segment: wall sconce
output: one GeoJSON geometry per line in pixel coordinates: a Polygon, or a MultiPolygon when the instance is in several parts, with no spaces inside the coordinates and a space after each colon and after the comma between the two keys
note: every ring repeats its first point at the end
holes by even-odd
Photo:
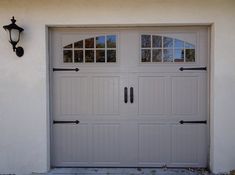
{"type": "Polygon", "coordinates": [[[11,20],[12,22],[11,24],[3,26],[4,29],[8,32],[9,36],[9,41],[12,45],[13,47],[13,51],[17,53],[15,54],[19,57],[23,56],[24,52],[24,49],[21,47],[16,47],[16,46],[20,39],[20,35],[21,33],[24,29],[20,27],[15,24],[16,20],[14,19],[14,15],[11,20]]]}

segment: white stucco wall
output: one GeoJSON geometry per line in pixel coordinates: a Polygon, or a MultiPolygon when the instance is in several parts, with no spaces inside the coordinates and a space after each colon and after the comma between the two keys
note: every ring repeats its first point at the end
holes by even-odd
{"type": "Polygon", "coordinates": [[[235,0],[88,0],[0,0],[0,26],[9,24],[10,18],[14,15],[17,20],[17,24],[21,26],[25,29],[20,44],[25,48],[25,54],[22,58],[18,58],[12,51],[11,45],[7,41],[7,36],[3,29],[0,29],[0,146],[0,174],[5,173],[28,174],[32,172],[44,172],[48,170],[50,164],[48,154],[48,135],[49,133],[47,124],[49,119],[48,104],[48,93],[47,89],[48,85],[47,62],[46,25],[69,25],[100,24],[157,24],[161,25],[178,24],[213,24],[212,31],[211,87],[211,107],[210,112],[211,118],[211,155],[210,166],[213,172],[227,172],[235,168],[235,134],[234,130],[235,120],[234,108],[235,104],[235,22],[235,0]]]}

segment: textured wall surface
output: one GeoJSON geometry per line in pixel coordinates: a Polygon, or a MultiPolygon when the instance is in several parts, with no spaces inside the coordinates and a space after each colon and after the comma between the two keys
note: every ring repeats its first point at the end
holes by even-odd
{"type": "Polygon", "coordinates": [[[18,58],[12,51],[11,45],[7,41],[7,36],[3,29],[0,32],[0,129],[0,174],[5,173],[28,174],[32,172],[44,172],[48,170],[50,165],[49,156],[49,130],[48,124],[49,118],[48,97],[48,78],[47,65],[48,61],[47,52],[46,26],[92,25],[104,24],[113,25],[123,24],[132,25],[144,24],[163,25],[183,25],[212,24],[211,66],[210,109],[210,141],[211,145],[210,154],[210,166],[213,172],[225,172],[235,169],[235,134],[234,130],[235,116],[234,112],[235,86],[235,24],[234,20],[235,16],[235,0],[229,0],[116,0],[25,0],[0,0],[0,26],[9,24],[10,18],[14,15],[17,20],[17,24],[21,26],[25,29],[20,44],[25,48],[25,54],[22,58],[18,58]]]}

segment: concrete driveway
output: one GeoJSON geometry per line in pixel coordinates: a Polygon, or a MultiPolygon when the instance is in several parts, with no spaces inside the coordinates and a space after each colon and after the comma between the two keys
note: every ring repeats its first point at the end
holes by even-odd
{"type": "Polygon", "coordinates": [[[204,169],[193,169],[165,168],[54,168],[56,169],[53,169],[48,173],[44,175],[213,175],[204,169]]]}

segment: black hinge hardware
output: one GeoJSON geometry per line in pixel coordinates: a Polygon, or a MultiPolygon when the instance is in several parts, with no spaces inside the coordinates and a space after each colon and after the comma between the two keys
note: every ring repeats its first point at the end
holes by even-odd
{"type": "Polygon", "coordinates": [[[207,68],[208,67],[196,67],[188,68],[180,67],[179,69],[180,71],[189,70],[205,70],[206,72],[207,68]]]}
{"type": "Polygon", "coordinates": [[[186,124],[184,123],[193,124],[207,124],[207,121],[206,120],[202,121],[184,121],[182,120],[178,122],[181,124],[186,124]]]}
{"type": "Polygon", "coordinates": [[[53,68],[53,72],[56,71],[73,71],[78,72],[80,70],[77,68],[71,68],[73,69],[65,68],[53,68]]]}
{"type": "Polygon", "coordinates": [[[53,124],[72,124],[70,123],[74,124],[78,124],[81,122],[77,120],[73,121],[55,121],[54,119],[53,124]]]}

